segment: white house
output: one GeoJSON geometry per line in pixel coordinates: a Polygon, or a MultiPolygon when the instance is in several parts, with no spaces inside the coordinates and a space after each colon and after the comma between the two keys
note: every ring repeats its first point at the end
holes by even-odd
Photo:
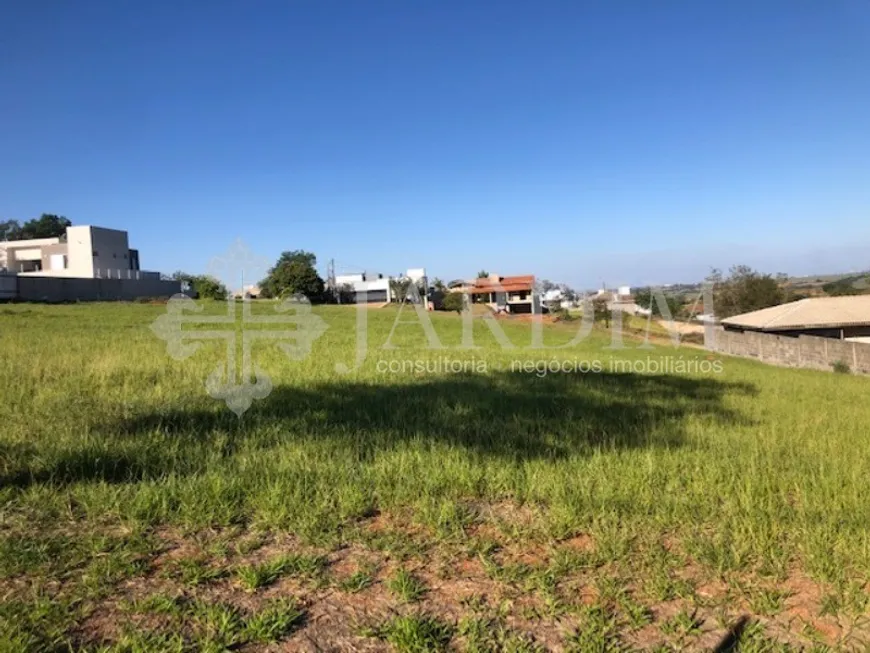
{"type": "Polygon", "coordinates": [[[359,273],[336,275],[335,280],[336,288],[352,295],[351,301],[358,303],[386,303],[393,300],[393,294],[389,282],[398,278],[407,278],[416,284],[422,281],[425,289],[427,281],[425,268],[407,269],[406,274],[394,277],[378,273],[359,273]]]}
{"type": "Polygon", "coordinates": [[[159,277],[157,272],[148,273],[140,272],[138,250],[130,249],[126,231],[90,226],[69,226],[61,237],[0,242],[0,269],[24,276],[91,278],[141,278],[145,276],[159,277]]]}
{"type": "Polygon", "coordinates": [[[578,306],[578,302],[575,300],[571,300],[566,297],[564,291],[560,288],[554,288],[543,292],[541,299],[541,303],[545,306],[552,310],[557,306],[562,309],[568,310],[578,306]]]}

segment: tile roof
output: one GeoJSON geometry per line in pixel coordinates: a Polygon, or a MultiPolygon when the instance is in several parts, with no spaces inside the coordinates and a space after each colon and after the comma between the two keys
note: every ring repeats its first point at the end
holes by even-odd
{"type": "Polygon", "coordinates": [[[782,330],[804,328],[833,328],[847,326],[870,325],[870,295],[809,298],[727,318],[720,321],[726,325],[761,330],[782,330]]]}
{"type": "Polygon", "coordinates": [[[533,289],[535,279],[534,275],[522,275],[518,276],[507,276],[501,277],[497,280],[486,277],[475,279],[473,284],[465,291],[474,294],[506,291],[507,292],[530,291],[533,289]]]}

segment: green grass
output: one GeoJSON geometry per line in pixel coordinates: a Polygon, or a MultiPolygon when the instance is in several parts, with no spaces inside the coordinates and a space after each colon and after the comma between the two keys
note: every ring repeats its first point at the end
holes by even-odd
{"type": "Polygon", "coordinates": [[[662,625],[662,632],[680,639],[697,635],[700,631],[702,620],[698,619],[695,613],[682,610],[665,621],[662,625]]]}
{"type": "Polygon", "coordinates": [[[457,633],[464,640],[461,650],[471,653],[487,653],[491,651],[509,651],[513,653],[535,653],[546,650],[541,646],[529,640],[529,638],[513,631],[499,619],[469,616],[462,619],[458,624],[457,633]]]}
{"type": "Polygon", "coordinates": [[[399,568],[395,572],[387,581],[387,586],[392,593],[403,602],[413,602],[419,600],[426,592],[426,587],[417,577],[403,568],[399,568]]]}
{"type": "Polygon", "coordinates": [[[236,575],[240,583],[247,591],[252,592],[272,584],[281,577],[287,575],[293,575],[316,579],[323,572],[326,562],[322,557],[296,554],[288,554],[260,563],[240,565],[236,570],[236,575]]]}
{"type": "Polygon", "coordinates": [[[368,570],[360,569],[349,576],[343,579],[339,583],[340,590],[350,593],[358,593],[370,587],[374,581],[373,575],[368,570]]]}
{"type": "Polygon", "coordinates": [[[602,652],[619,651],[623,649],[619,634],[619,626],[616,614],[598,605],[594,605],[583,609],[580,614],[580,625],[568,640],[568,650],[580,652],[593,650],[602,652]]]}
{"type": "Polygon", "coordinates": [[[213,566],[209,560],[200,557],[179,559],[175,564],[171,573],[179,578],[182,583],[191,586],[195,586],[207,583],[223,577],[227,573],[223,569],[213,566]]]}
{"type": "Polygon", "coordinates": [[[398,651],[404,653],[425,653],[446,650],[452,636],[452,628],[438,618],[425,614],[411,614],[390,619],[373,630],[369,634],[390,643],[398,651]]]}
{"type": "Polygon", "coordinates": [[[154,593],[123,605],[123,611],[129,614],[159,616],[169,619],[167,631],[173,631],[173,636],[169,638],[168,633],[140,627],[127,622],[124,628],[124,635],[112,645],[101,647],[107,650],[137,650],[158,651],[167,648],[183,651],[194,650],[222,650],[233,649],[248,645],[268,644],[284,639],[304,622],[305,614],[293,597],[274,598],[264,602],[256,610],[244,612],[233,604],[221,601],[196,599],[191,600],[183,597],[154,593]]]}
{"type": "Polygon", "coordinates": [[[278,641],[282,639],[301,623],[304,617],[304,613],[293,599],[275,599],[246,621],[245,628],[247,639],[253,642],[266,643],[278,641]]]}
{"type": "MultiPolygon", "coordinates": [[[[519,614],[518,596],[530,592],[540,624],[572,618],[592,625],[572,641],[621,642],[633,631],[646,629],[655,602],[678,601],[687,614],[704,607],[695,589],[702,582],[722,582],[757,615],[772,618],[784,611],[788,593],[778,585],[797,574],[815,584],[819,598],[811,611],[861,621],[867,614],[866,585],[870,579],[870,503],[866,499],[870,381],[867,377],[777,368],[688,348],[639,348],[640,341],[626,337],[624,349],[608,349],[609,334],[598,328],[583,341],[561,349],[533,349],[530,325],[500,321],[514,349],[503,349],[481,319],[474,322],[475,349],[463,349],[462,319],[452,314],[429,315],[444,350],[428,349],[420,326],[395,324],[396,310],[368,310],[368,355],[356,369],[356,311],[346,307],[315,308],[329,327],[304,360],[290,360],[273,342],[256,341],[252,359],[271,379],[273,391],[239,418],[206,392],[205,381],[227,354],[221,342],[207,341],[185,361],[175,361],[149,327],[165,306],[121,303],[65,306],[7,305],[0,308],[0,578],[4,599],[0,641],[9,648],[122,645],[121,635],[100,629],[98,617],[117,594],[164,582],[200,601],[210,590],[227,592],[226,612],[196,617],[201,629],[184,634],[181,646],[192,647],[193,637],[219,644],[243,639],[247,601],[264,601],[282,576],[298,578],[312,594],[326,582],[326,555],[358,546],[380,562],[420,565],[484,559],[481,582],[495,583],[511,614],[519,614]],[[597,587],[604,578],[631,575],[630,592],[612,594],[601,614],[586,614],[577,602],[578,587],[597,587]],[[320,553],[262,557],[257,550],[273,534],[320,553]],[[160,558],[169,540],[185,540],[197,552],[172,566],[160,558]],[[544,373],[552,363],[600,362],[601,373],[544,373]],[[680,372],[674,364],[719,364],[721,373],[680,372]],[[589,539],[588,549],[569,549],[564,543],[581,536],[589,539]],[[465,364],[465,373],[445,370],[445,358],[465,364]],[[635,373],[651,363],[659,363],[662,373],[635,373]],[[52,601],[69,607],[64,612],[47,608],[52,601]]],[[[383,588],[366,574],[337,584],[362,598],[383,588]]],[[[571,322],[544,328],[548,345],[569,343],[580,324],[571,322]]],[[[255,304],[254,314],[269,314],[272,304],[255,304]]],[[[213,303],[205,311],[217,315],[224,307],[213,303]]]]}

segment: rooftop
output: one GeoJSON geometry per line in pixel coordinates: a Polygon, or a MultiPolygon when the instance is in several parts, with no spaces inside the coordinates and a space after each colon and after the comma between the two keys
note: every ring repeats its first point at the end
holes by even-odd
{"type": "Polygon", "coordinates": [[[466,292],[473,294],[497,292],[507,292],[530,291],[534,288],[535,275],[505,276],[490,275],[490,277],[483,277],[475,279],[473,283],[468,286],[466,292]]]}
{"type": "Polygon", "coordinates": [[[870,295],[809,298],[727,318],[722,320],[723,325],[740,327],[757,330],[783,330],[807,328],[834,328],[848,326],[870,325],[870,295]]]}

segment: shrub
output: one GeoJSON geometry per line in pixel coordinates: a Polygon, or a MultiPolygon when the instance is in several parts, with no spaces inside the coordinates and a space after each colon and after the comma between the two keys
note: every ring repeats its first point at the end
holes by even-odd
{"type": "Polygon", "coordinates": [[[229,292],[225,285],[216,278],[206,275],[193,275],[178,271],[172,275],[172,278],[181,282],[183,292],[192,291],[199,298],[219,300],[223,300],[227,299],[229,292]]]}
{"type": "Polygon", "coordinates": [[[464,295],[459,292],[449,292],[444,297],[442,303],[444,310],[451,311],[455,311],[460,314],[465,308],[464,295]]]}
{"type": "Polygon", "coordinates": [[[842,360],[838,360],[832,364],[833,372],[841,374],[850,374],[850,368],[848,364],[842,360]]]}
{"type": "Polygon", "coordinates": [[[213,277],[205,275],[194,276],[192,283],[193,288],[197,293],[200,298],[219,300],[225,300],[229,294],[227,288],[218,280],[213,277]]]}

